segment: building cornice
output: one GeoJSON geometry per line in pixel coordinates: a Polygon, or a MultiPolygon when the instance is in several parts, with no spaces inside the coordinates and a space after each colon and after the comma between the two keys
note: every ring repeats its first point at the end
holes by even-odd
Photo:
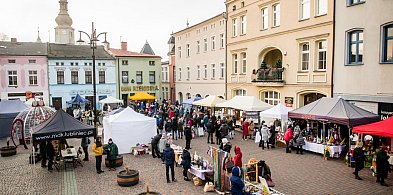
{"type": "Polygon", "coordinates": [[[265,6],[278,3],[280,0],[272,0],[265,2],[258,5],[259,8],[265,7],[265,6]]]}
{"type": "Polygon", "coordinates": [[[228,17],[232,18],[231,19],[239,16],[244,15],[247,13],[247,10],[243,10],[245,11],[242,11],[238,13],[234,14],[228,17]]]}

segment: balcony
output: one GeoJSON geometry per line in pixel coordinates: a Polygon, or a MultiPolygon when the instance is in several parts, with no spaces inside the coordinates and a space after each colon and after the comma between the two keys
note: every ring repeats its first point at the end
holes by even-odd
{"type": "Polygon", "coordinates": [[[264,68],[266,69],[261,68],[257,70],[253,70],[252,79],[252,83],[257,86],[284,86],[285,82],[283,78],[283,76],[284,68],[275,68],[271,67],[269,68],[264,68]]]}

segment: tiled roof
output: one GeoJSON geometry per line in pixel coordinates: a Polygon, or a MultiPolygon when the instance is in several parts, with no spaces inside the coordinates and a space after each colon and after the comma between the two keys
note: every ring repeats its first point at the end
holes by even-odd
{"type": "Polygon", "coordinates": [[[109,50],[114,56],[119,57],[140,57],[157,58],[162,58],[159,56],[148,54],[141,53],[135,52],[127,51],[119,49],[112,49],[112,48],[109,50]]]}
{"type": "Polygon", "coordinates": [[[148,42],[146,40],[146,42],[141,50],[140,54],[141,53],[146,54],[155,55],[155,54],[148,42]]]}
{"type": "MultiPolygon", "coordinates": [[[[51,58],[63,58],[84,59],[92,59],[92,50],[90,46],[91,45],[81,45],[59,44],[55,44],[51,43],[48,47],[48,57],[51,58]]],[[[104,46],[97,46],[97,49],[95,49],[95,55],[96,59],[114,59],[104,48],[104,46]]]]}
{"type": "Polygon", "coordinates": [[[47,44],[45,43],[25,42],[18,42],[14,43],[10,42],[0,42],[0,55],[7,55],[26,56],[43,56],[47,55],[47,44]]]}

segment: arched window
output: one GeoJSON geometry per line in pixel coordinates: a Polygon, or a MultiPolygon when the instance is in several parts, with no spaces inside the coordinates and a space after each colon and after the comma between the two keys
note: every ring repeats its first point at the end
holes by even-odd
{"type": "Polygon", "coordinates": [[[260,93],[260,99],[265,102],[271,105],[276,105],[280,103],[280,93],[275,91],[264,91],[260,93]]]}
{"type": "Polygon", "coordinates": [[[190,93],[186,93],[186,97],[187,99],[191,99],[191,94],[190,93]]]}
{"type": "Polygon", "coordinates": [[[238,90],[233,90],[233,96],[246,96],[247,94],[246,95],[246,90],[242,89],[236,89],[238,90]]]}

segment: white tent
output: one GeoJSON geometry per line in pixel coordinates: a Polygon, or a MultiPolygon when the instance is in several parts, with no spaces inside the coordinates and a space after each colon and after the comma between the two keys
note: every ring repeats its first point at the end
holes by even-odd
{"type": "Polygon", "coordinates": [[[109,138],[112,138],[113,142],[117,145],[119,150],[119,154],[130,153],[132,148],[138,144],[147,144],[151,142],[151,137],[154,137],[156,134],[156,119],[142,115],[127,107],[122,111],[116,114],[105,117],[103,121],[104,131],[104,143],[108,143],[109,138]]]}
{"type": "Polygon", "coordinates": [[[223,99],[218,97],[219,96],[210,95],[212,96],[209,96],[203,99],[196,101],[192,102],[193,105],[204,106],[211,107],[215,107],[216,105],[217,104],[225,102],[226,100],[223,99]]]}
{"type": "Polygon", "coordinates": [[[99,101],[99,103],[104,104],[123,104],[123,100],[120,100],[115,98],[111,96],[108,96],[108,97],[99,101]]]}
{"type": "Polygon", "coordinates": [[[258,99],[254,96],[236,96],[232,98],[232,99],[222,103],[216,105],[216,107],[220,107],[231,108],[246,111],[263,111],[268,109],[272,107],[272,105],[266,103],[258,99]]]}
{"type": "Polygon", "coordinates": [[[280,119],[282,127],[281,125],[282,130],[285,130],[288,119],[288,112],[294,109],[290,108],[289,108],[285,106],[282,104],[277,104],[277,105],[272,108],[271,108],[260,113],[260,117],[264,119],[267,122],[273,122],[274,119],[280,119]]]}

